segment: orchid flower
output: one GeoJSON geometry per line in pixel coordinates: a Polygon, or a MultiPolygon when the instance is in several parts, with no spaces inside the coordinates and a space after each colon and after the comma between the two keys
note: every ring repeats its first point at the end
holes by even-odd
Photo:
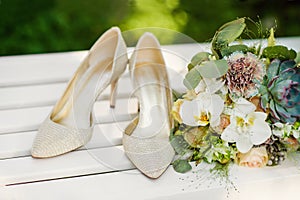
{"type": "Polygon", "coordinates": [[[272,133],[270,128],[267,122],[265,122],[266,118],[267,118],[267,114],[262,112],[255,112],[255,106],[250,102],[244,99],[240,99],[235,102],[235,106],[233,109],[233,114],[231,115],[230,124],[229,126],[225,128],[221,136],[222,139],[228,142],[236,142],[237,149],[242,153],[246,153],[255,145],[259,145],[263,143],[270,137],[272,133]]]}
{"type": "Polygon", "coordinates": [[[174,104],[172,112],[174,117],[179,123],[183,123],[190,126],[205,126],[209,124],[212,126],[217,126],[220,122],[220,116],[224,108],[224,100],[218,95],[214,93],[224,86],[224,82],[216,81],[211,81],[208,79],[201,81],[196,89],[191,91],[187,92],[183,99],[178,99],[174,104]],[[210,84],[205,83],[209,82],[210,84]]]}
{"type": "Polygon", "coordinates": [[[198,94],[197,98],[191,101],[183,101],[183,102],[179,111],[179,113],[181,117],[183,123],[190,126],[205,126],[209,124],[209,122],[211,126],[217,126],[220,122],[220,116],[223,110],[224,106],[224,102],[222,98],[218,95],[214,94],[210,94],[206,92],[205,92],[198,94]]]}

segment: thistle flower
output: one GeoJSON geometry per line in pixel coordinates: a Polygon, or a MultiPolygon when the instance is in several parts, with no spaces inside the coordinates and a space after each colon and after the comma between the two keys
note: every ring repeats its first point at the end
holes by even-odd
{"type": "Polygon", "coordinates": [[[226,75],[226,83],[230,91],[234,96],[239,97],[249,98],[253,96],[257,93],[257,87],[256,82],[262,80],[264,75],[263,63],[259,60],[257,56],[249,52],[246,54],[239,52],[235,52],[229,56],[228,61],[229,69],[226,75]]]}

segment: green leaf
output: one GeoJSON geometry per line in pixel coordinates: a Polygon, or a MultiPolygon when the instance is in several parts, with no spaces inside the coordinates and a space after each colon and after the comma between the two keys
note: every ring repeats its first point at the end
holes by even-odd
{"type": "Polygon", "coordinates": [[[295,51],[292,49],[288,50],[288,48],[284,46],[278,45],[274,46],[270,46],[265,48],[262,53],[262,56],[270,59],[274,59],[276,58],[282,60],[284,60],[295,59],[297,55],[295,51]]]}
{"type": "Polygon", "coordinates": [[[241,18],[228,23],[227,23],[220,28],[217,35],[217,42],[222,42],[224,41],[228,43],[228,44],[236,40],[242,33],[246,26],[244,18],[241,18]]]}
{"type": "Polygon", "coordinates": [[[245,18],[241,18],[227,23],[220,27],[219,29],[214,36],[212,42],[212,51],[218,59],[220,55],[221,57],[221,49],[228,46],[228,44],[229,44],[237,39],[243,32],[246,26],[245,22],[245,18]]]}
{"type": "Polygon", "coordinates": [[[182,155],[185,153],[189,146],[189,145],[184,139],[182,135],[173,135],[171,139],[170,137],[170,142],[176,153],[182,155]]]}
{"type": "Polygon", "coordinates": [[[209,60],[209,56],[210,54],[206,52],[200,52],[196,54],[196,56],[195,54],[191,60],[191,62],[188,67],[189,71],[190,70],[199,64],[205,61],[208,61],[209,60]]]}
{"type": "Polygon", "coordinates": [[[210,61],[207,61],[203,62],[199,65],[198,65],[188,72],[185,77],[183,84],[189,89],[193,89],[197,87],[202,78],[202,77],[207,78],[218,78],[222,76],[227,73],[228,69],[228,65],[226,60],[214,60],[210,61]]]}
{"type": "Polygon", "coordinates": [[[196,88],[200,82],[202,78],[200,72],[195,68],[191,69],[186,75],[184,81],[183,79],[183,84],[190,90],[196,88]]]}
{"type": "Polygon", "coordinates": [[[224,56],[228,56],[230,55],[234,52],[244,52],[242,53],[250,52],[254,53],[255,51],[255,49],[253,48],[249,48],[248,46],[241,44],[237,45],[234,45],[226,47],[222,49],[221,48],[221,53],[224,58],[224,56]]]}
{"type": "Polygon", "coordinates": [[[209,61],[201,63],[201,65],[199,65],[195,68],[198,70],[202,77],[207,78],[218,78],[226,74],[228,70],[228,64],[226,60],[212,60],[214,61],[209,61]]]}
{"type": "Polygon", "coordinates": [[[181,173],[185,173],[191,170],[192,168],[188,161],[186,160],[175,160],[173,163],[173,167],[176,172],[181,173]]]}
{"type": "Polygon", "coordinates": [[[298,52],[296,58],[295,57],[295,61],[298,65],[300,62],[300,52],[298,52]]]}

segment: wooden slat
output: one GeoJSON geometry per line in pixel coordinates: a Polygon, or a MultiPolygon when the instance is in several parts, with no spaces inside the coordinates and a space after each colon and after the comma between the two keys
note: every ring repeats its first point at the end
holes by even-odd
{"type": "Polygon", "coordinates": [[[119,170],[125,170],[134,168],[130,161],[127,158],[121,146],[116,146],[112,147],[103,148],[86,150],[70,152],[70,153],[52,158],[44,159],[35,159],[31,157],[17,158],[4,160],[0,160],[0,185],[4,185],[17,183],[51,179],[83,175],[89,174],[109,172],[119,170]]]}
{"type": "Polygon", "coordinates": [[[85,55],[86,55],[87,51],[80,51],[76,52],[57,53],[47,54],[26,55],[22,56],[14,56],[0,57],[0,87],[8,86],[38,84],[45,83],[66,82],[69,78],[75,71],[78,65],[85,55]]]}
{"type": "Polygon", "coordinates": [[[51,109],[51,107],[38,107],[36,108],[29,108],[10,110],[5,110],[0,112],[0,134],[3,134],[17,132],[25,131],[36,130],[49,113],[51,109]]]}
{"type": "MultiPolygon", "coordinates": [[[[38,107],[45,106],[54,105],[56,101],[60,98],[66,87],[66,83],[57,83],[55,84],[48,84],[38,85],[22,86],[8,87],[0,88],[0,110],[9,109],[23,108],[32,107],[38,107]]],[[[126,76],[121,78],[119,82],[118,93],[118,98],[128,98],[132,90],[132,85],[130,80],[128,76],[126,76]]],[[[108,100],[110,93],[110,86],[99,96],[98,100],[108,100]]]]}
{"type": "MultiPolygon", "coordinates": [[[[30,131],[28,132],[21,132],[8,134],[0,135],[0,160],[2,159],[30,156],[30,152],[34,138],[37,132],[38,131],[30,131]]],[[[124,130],[131,121],[126,121],[124,122],[120,122],[104,124],[99,124],[94,127],[93,135],[89,143],[83,147],[78,150],[86,149],[90,149],[107,147],[120,145],[122,136],[124,130]]]]}
{"type": "Polygon", "coordinates": [[[0,104],[0,110],[9,109],[23,108],[30,107],[35,107],[53,105],[58,98],[63,92],[66,85],[65,83],[56,83],[58,84],[39,85],[12,87],[8,87],[0,88],[0,97],[1,95],[0,104]]]}
{"type": "Polygon", "coordinates": [[[227,182],[229,190],[219,180],[215,180],[210,176],[206,174],[207,170],[204,166],[198,166],[199,171],[195,173],[179,174],[174,171],[171,167],[157,180],[152,180],[140,174],[137,170],[133,170],[88,176],[65,179],[3,187],[2,188],[2,193],[6,197],[21,200],[34,200],[41,199],[45,200],[60,199],[70,199],[74,200],[89,199],[98,199],[98,198],[110,200],[115,199],[153,199],[162,200],[173,199],[177,200],[186,199],[204,199],[225,200],[229,199],[234,200],[270,199],[274,200],[289,199],[295,199],[298,193],[300,181],[300,171],[290,163],[283,166],[270,168],[254,169],[240,167],[236,167],[232,173],[232,180],[238,191],[235,191],[227,182]]]}
{"type": "MultiPolygon", "coordinates": [[[[48,106],[46,107],[42,107],[26,108],[10,110],[4,110],[0,112],[0,134],[4,134],[18,132],[37,130],[39,126],[49,114],[53,106],[48,106]]],[[[110,109],[108,101],[99,101],[95,103],[94,108],[95,113],[98,123],[106,123],[120,121],[126,121],[131,120],[133,116],[137,113],[137,99],[118,99],[116,105],[116,109],[110,109]]]]}

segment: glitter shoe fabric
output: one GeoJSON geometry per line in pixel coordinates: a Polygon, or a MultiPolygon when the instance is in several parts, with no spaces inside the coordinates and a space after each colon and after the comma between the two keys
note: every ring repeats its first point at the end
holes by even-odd
{"type": "Polygon", "coordinates": [[[158,178],[166,169],[172,161],[173,157],[174,157],[175,153],[173,149],[168,140],[168,136],[164,133],[165,137],[158,133],[156,136],[148,138],[142,138],[133,136],[129,136],[125,134],[123,136],[123,141],[124,149],[127,155],[134,165],[147,176],[151,178],[158,178]]]}
{"type": "Polygon", "coordinates": [[[49,116],[42,124],[39,129],[35,139],[33,145],[31,152],[33,157],[39,158],[48,157],[52,157],[71,151],[80,147],[87,143],[91,138],[93,130],[93,126],[88,129],[80,129],[67,127],[52,121],[49,116]]]}

